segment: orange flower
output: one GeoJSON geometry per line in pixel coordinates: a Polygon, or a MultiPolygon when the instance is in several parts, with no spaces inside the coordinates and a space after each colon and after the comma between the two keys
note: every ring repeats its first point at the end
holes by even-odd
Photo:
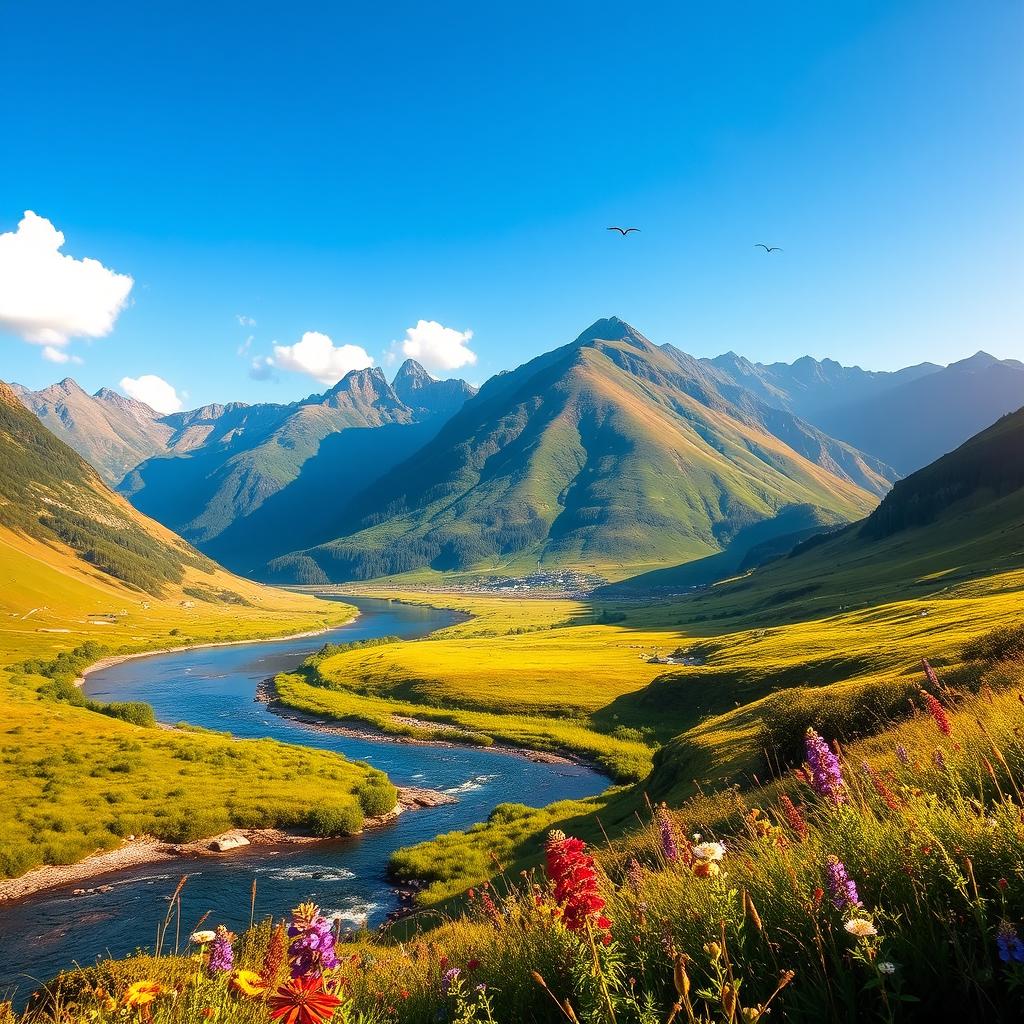
{"type": "Polygon", "coordinates": [[[275,1021],[281,1021],[285,1024],[325,1024],[330,1021],[338,1007],[342,1006],[342,1000],[334,994],[324,989],[322,977],[311,977],[294,979],[281,986],[269,1000],[270,1018],[275,1021]]]}
{"type": "Polygon", "coordinates": [[[266,987],[259,973],[250,970],[238,969],[231,978],[231,985],[234,990],[246,996],[255,997],[263,995],[266,991],[266,987]]]}
{"type": "Polygon", "coordinates": [[[699,860],[693,867],[693,872],[697,877],[706,878],[711,878],[717,876],[720,870],[718,864],[714,861],[699,860]]]}
{"type": "Polygon", "coordinates": [[[128,1007],[144,1007],[154,1000],[164,992],[163,986],[153,981],[147,980],[133,982],[127,989],[124,1001],[124,1005],[128,1007]]]}

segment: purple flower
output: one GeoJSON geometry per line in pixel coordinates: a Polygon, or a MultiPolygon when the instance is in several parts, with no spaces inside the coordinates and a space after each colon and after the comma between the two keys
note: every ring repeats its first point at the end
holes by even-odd
{"type": "Polygon", "coordinates": [[[861,905],[855,882],[849,876],[845,866],[835,855],[827,857],[826,872],[828,891],[832,903],[837,910],[844,911],[862,906],[861,905]]]}
{"type": "Polygon", "coordinates": [[[223,973],[230,972],[234,965],[234,959],[232,945],[233,935],[222,925],[218,925],[215,931],[215,936],[210,946],[208,968],[211,973],[223,973]]]}
{"type": "Polygon", "coordinates": [[[441,991],[443,995],[448,995],[452,986],[459,977],[461,972],[459,968],[452,967],[444,972],[441,982],[441,991]]]}
{"type": "Polygon", "coordinates": [[[628,863],[626,873],[628,881],[635,894],[639,894],[643,880],[644,874],[644,870],[636,858],[631,858],[628,863]]]}
{"type": "Polygon", "coordinates": [[[898,759],[903,765],[910,765],[910,758],[905,746],[901,744],[897,744],[895,748],[895,752],[898,759]]]}
{"type": "Polygon", "coordinates": [[[837,805],[847,802],[847,794],[839,760],[823,739],[812,728],[808,728],[805,737],[806,756],[811,772],[812,785],[817,793],[837,805]]]}
{"type": "Polygon", "coordinates": [[[1004,920],[1000,923],[996,939],[1000,961],[1007,963],[1024,963],[1024,943],[1019,937],[1015,927],[1009,922],[1004,920]]]}
{"type": "Polygon", "coordinates": [[[326,971],[338,966],[339,962],[335,952],[335,938],[332,923],[319,914],[319,908],[313,903],[305,903],[293,910],[292,921],[288,929],[290,970],[293,978],[319,977],[326,971]]]}
{"type": "Polygon", "coordinates": [[[662,851],[667,862],[674,863],[679,860],[679,852],[675,837],[671,818],[663,808],[658,808],[657,817],[660,831],[662,851]]]}
{"type": "Polygon", "coordinates": [[[933,754],[933,764],[940,770],[946,770],[946,762],[943,751],[937,747],[933,754]]]}

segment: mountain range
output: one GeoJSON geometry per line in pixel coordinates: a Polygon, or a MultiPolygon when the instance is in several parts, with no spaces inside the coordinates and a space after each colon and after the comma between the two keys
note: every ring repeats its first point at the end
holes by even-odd
{"type": "Polygon", "coordinates": [[[710,581],[783,553],[811,534],[839,527],[868,513],[898,477],[945,453],[1003,413],[1024,404],[1024,364],[980,354],[946,367],[925,363],[887,374],[843,366],[829,359],[758,365],[733,353],[697,360],[672,344],[656,345],[615,317],[598,321],[575,340],[487,381],[479,392],[461,380],[436,380],[410,359],[389,383],[378,368],[352,372],[326,392],[291,404],[215,405],[165,416],[105,388],[90,397],[70,378],[36,393],[13,385],[22,403],[144,511],[235,571],[284,582],[346,581],[415,570],[516,573],[573,566],[616,579],[655,569],[650,578],[675,587],[710,581]]]}

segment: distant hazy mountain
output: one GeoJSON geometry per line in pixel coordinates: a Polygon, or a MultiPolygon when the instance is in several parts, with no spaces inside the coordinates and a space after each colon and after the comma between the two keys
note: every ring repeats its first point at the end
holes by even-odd
{"type": "Polygon", "coordinates": [[[830,409],[869,399],[903,383],[925,377],[943,368],[935,364],[923,363],[892,372],[862,370],[859,366],[847,367],[831,359],[817,360],[807,355],[790,364],[778,362],[771,364],[754,363],[734,352],[729,352],[712,359],[701,360],[726,376],[734,383],[756,394],[770,405],[789,411],[820,426],[819,416],[830,409]]]}
{"type": "Polygon", "coordinates": [[[824,429],[889,462],[902,473],[910,473],[952,450],[1005,414],[1024,406],[1024,364],[1015,360],[999,360],[984,352],[979,353],[919,379],[907,381],[876,395],[822,412],[815,422],[824,429]]]}
{"type": "Polygon", "coordinates": [[[163,418],[172,431],[168,453],[144,461],[125,477],[120,489],[138,506],[235,570],[246,571],[304,542],[314,542],[332,535],[332,520],[346,500],[425,442],[440,425],[475,390],[462,381],[434,381],[417,363],[406,361],[396,379],[402,391],[417,404],[408,406],[378,368],[353,371],[327,392],[291,405],[212,406],[163,418]]]}
{"type": "Polygon", "coordinates": [[[160,414],[146,405],[105,388],[90,397],[71,377],[35,393],[17,385],[13,387],[21,401],[54,434],[77,451],[112,485],[120,481],[126,472],[145,459],[165,450],[172,435],[172,429],[161,421],[160,414]]]}
{"type": "MultiPolygon", "coordinates": [[[[50,556],[40,559],[42,573],[62,564],[88,565],[93,575],[104,574],[134,589],[154,595],[181,583],[189,567],[219,583],[224,575],[211,562],[158,523],[149,520],[118,495],[109,490],[91,466],[45,427],[21,403],[24,396],[0,381],[0,527],[27,538],[45,542],[50,556]]],[[[65,592],[46,595],[50,601],[68,600],[65,592]]]]}
{"type": "Polygon", "coordinates": [[[840,438],[896,468],[902,474],[910,473],[949,451],[1005,413],[1024,405],[1024,364],[1014,360],[998,360],[983,352],[944,368],[928,362],[890,373],[843,366],[833,360],[800,359],[793,363],[755,364],[732,352],[703,362],[776,407],[797,413],[832,437],[840,438]]]}
{"type": "Polygon", "coordinates": [[[427,567],[448,571],[500,566],[504,572],[570,565],[621,576],[634,566],[667,564],[717,553],[740,531],[797,504],[838,520],[856,518],[869,510],[894,476],[891,470],[739,387],[713,369],[672,348],[658,348],[620,319],[600,320],[574,342],[491,379],[425,446],[354,498],[342,515],[339,539],[273,561],[269,572],[276,579],[311,581],[358,579],[427,567]]]}

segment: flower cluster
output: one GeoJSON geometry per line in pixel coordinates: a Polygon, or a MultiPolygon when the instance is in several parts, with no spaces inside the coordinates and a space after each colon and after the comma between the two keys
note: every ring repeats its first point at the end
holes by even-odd
{"type": "Polygon", "coordinates": [[[829,896],[836,909],[842,911],[860,907],[861,904],[855,882],[849,875],[845,866],[835,855],[828,857],[826,865],[826,877],[829,896]]]}
{"type": "Polygon", "coordinates": [[[1000,960],[1004,963],[1024,963],[1024,943],[1020,938],[1015,927],[1009,922],[1005,920],[999,924],[996,941],[1000,960]]]}
{"type": "Polygon", "coordinates": [[[300,905],[292,911],[292,920],[288,930],[288,936],[291,940],[288,951],[292,978],[320,977],[326,971],[337,967],[339,963],[335,950],[335,938],[331,922],[324,918],[315,904],[308,902],[300,905]]]}
{"type": "Polygon", "coordinates": [[[951,734],[952,727],[944,707],[932,694],[924,690],[920,690],[921,694],[931,715],[940,731],[947,736],[951,734]]]}
{"type": "Polygon", "coordinates": [[[676,863],[679,859],[679,851],[672,820],[665,808],[660,807],[656,815],[659,826],[663,856],[668,863],[676,863]]]}
{"type": "Polygon", "coordinates": [[[780,804],[785,820],[801,842],[806,842],[809,834],[808,826],[801,812],[792,801],[788,795],[782,794],[780,798],[780,804]]]}
{"type": "Polygon", "coordinates": [[[214,974],[230,972],[234,966],[234,955],[232,945],[235,937],[224,925],[218,925],[211,943],[208,965],[209,971],[214,974]]]}
{"type": "Polygon", "coordinates": [[[589,925],[593,925],[604,934],[601,940],[607,943],[610,939],[608,931],[612,922],[600,914],[606,903],[598,894],[598,881],[593,859],[585,852],[585,843],[578,838],[568,837],[559,830],[550,832],[546,846],[546,860],[547,872],[554,885],[554,899],[561,909],[562,920],[568,930],[576,932],[585,930],[589,925]]]}
{"type": "Polygon", "coordinates": [[[812,785],[817,793],[837,805],[847,802],[848,796],[839,760],[822,737],[817,734],[813,728],[808,728],[805,737],[806,756],[810,771],[812,785]]]}

